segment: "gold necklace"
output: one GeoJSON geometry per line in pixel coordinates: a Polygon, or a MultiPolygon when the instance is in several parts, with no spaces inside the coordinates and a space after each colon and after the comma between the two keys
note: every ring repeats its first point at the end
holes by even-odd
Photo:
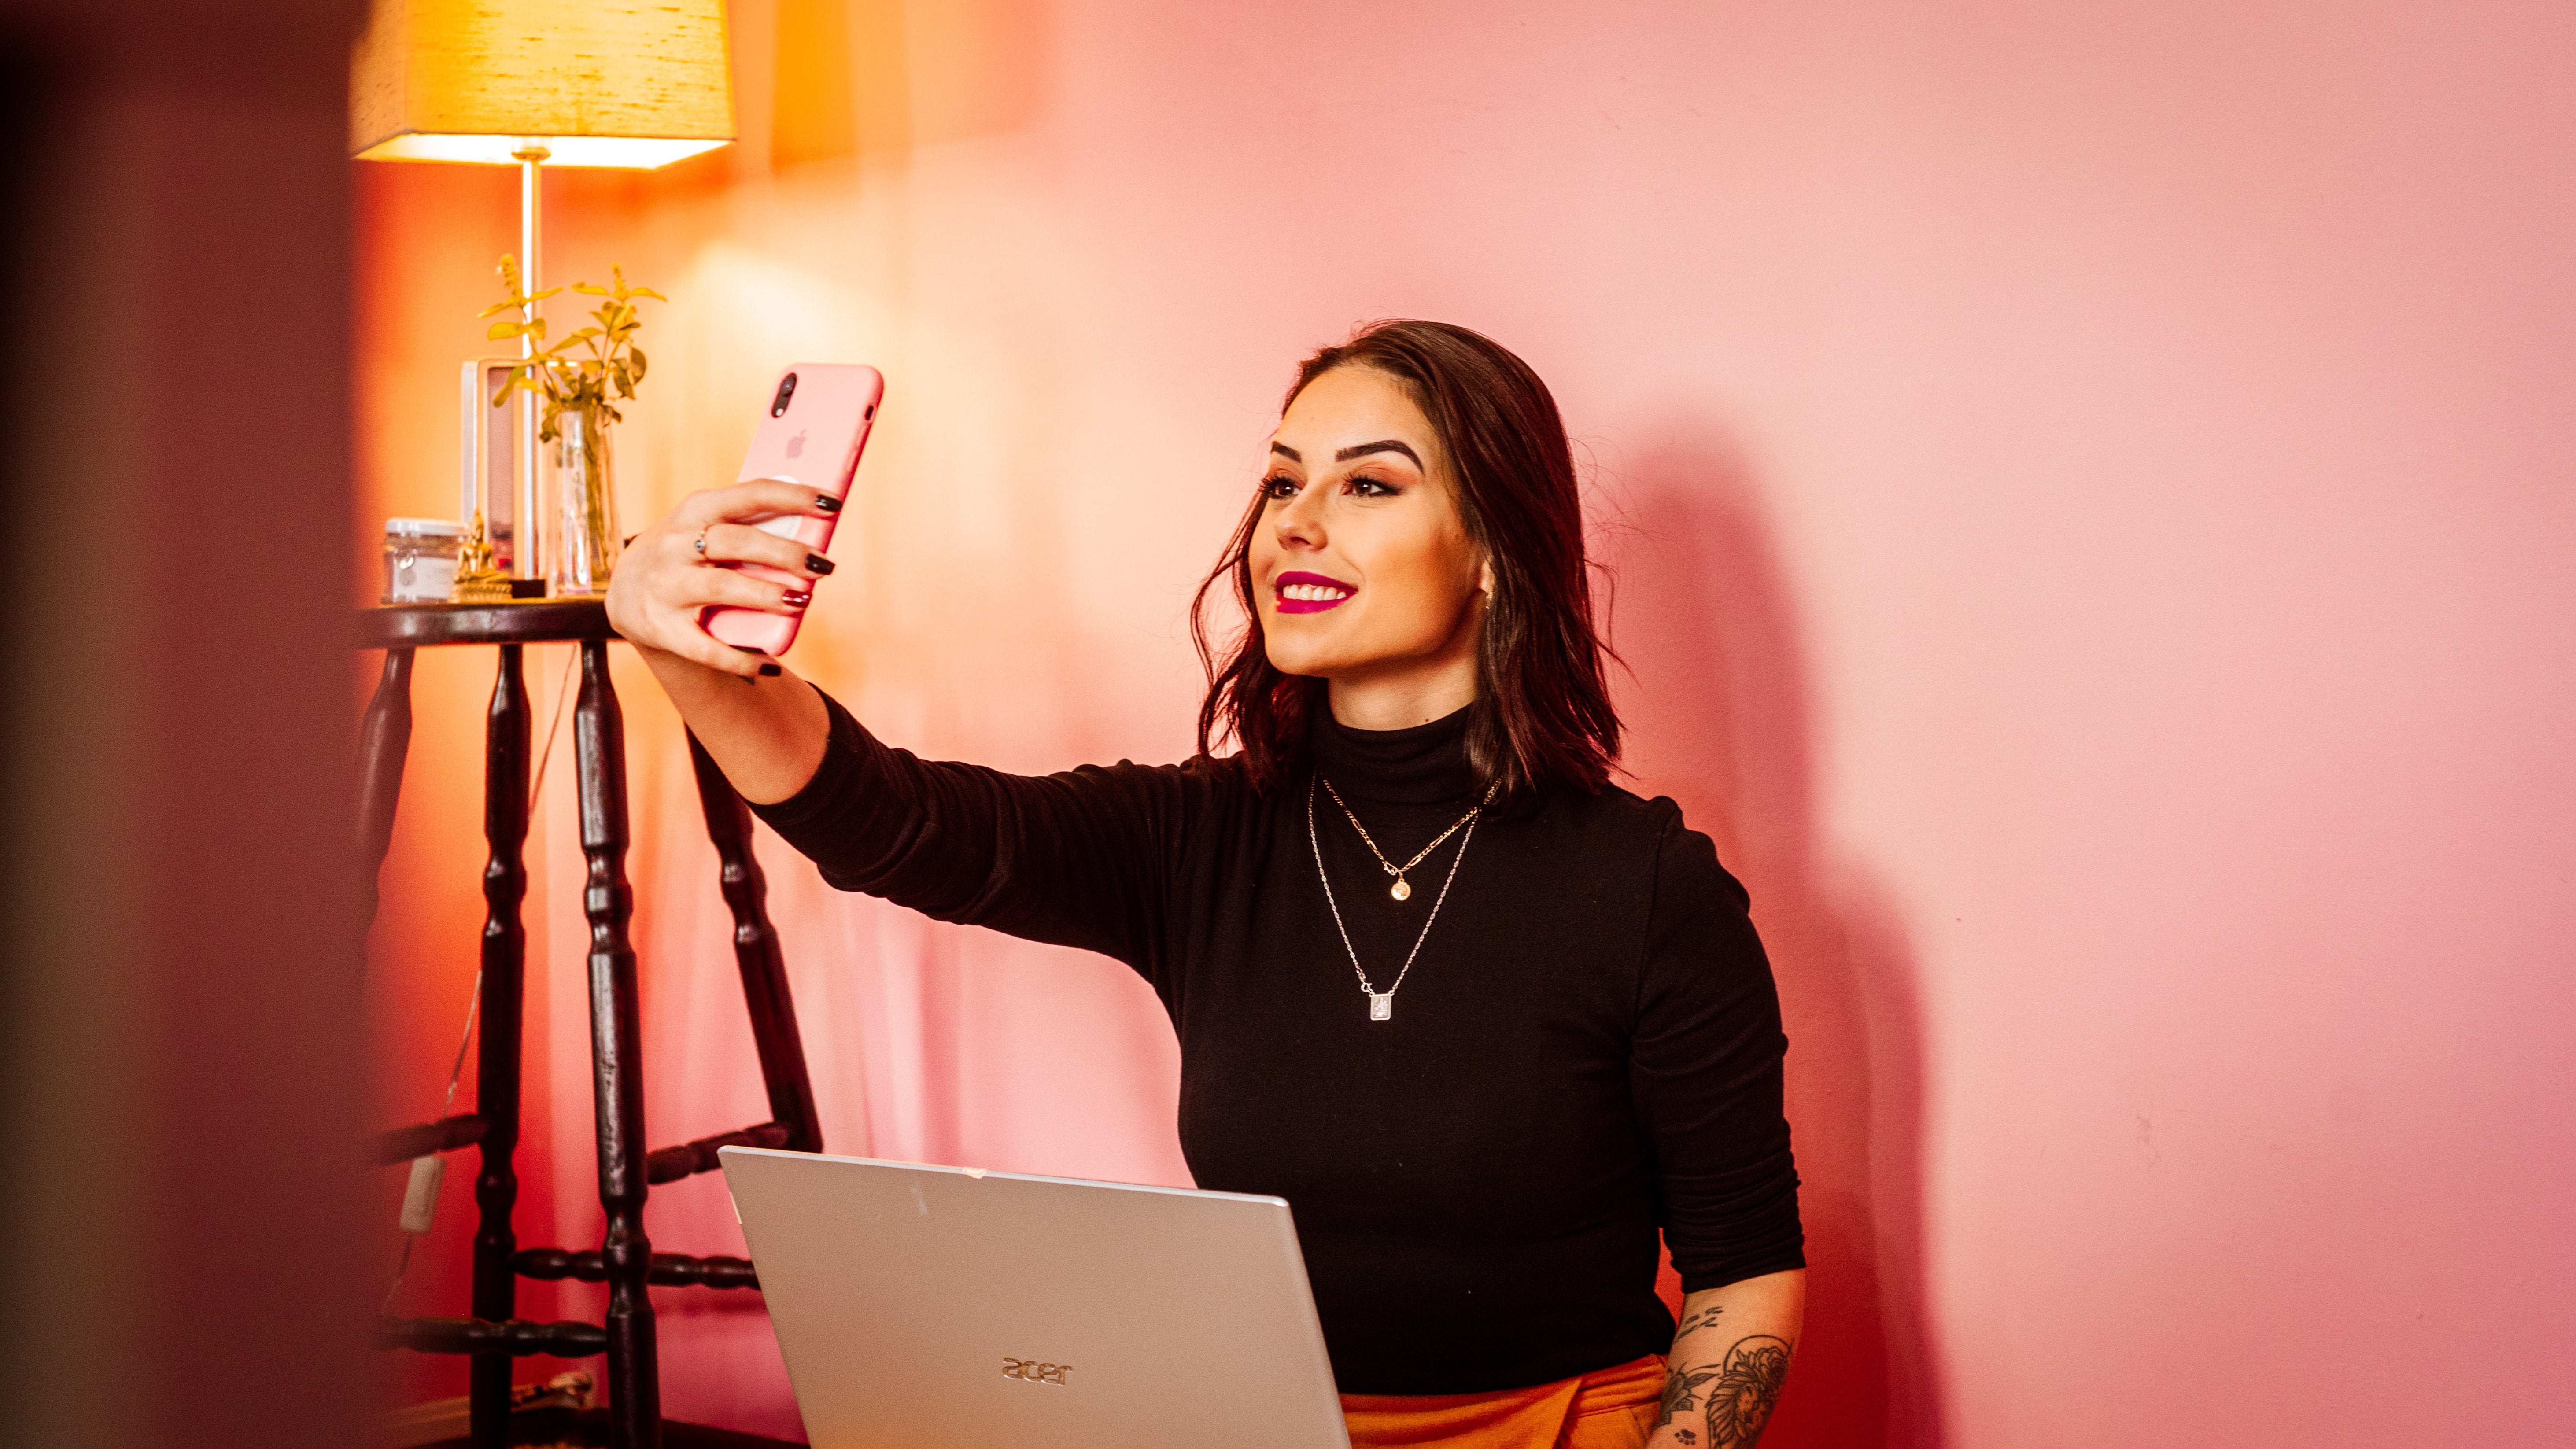
{"type": "MultiPolygon", "coordinates": [[[[1355,976],[1369,1002],[1368,1019],[1373,1022],[1390,1021],[1394,997],[1418,956],[1463,861],[1464,852],[1472,840],[1473,822],[1482,805],[1471,811],[1466,822],[1467,830],[1439,894],[1413,946],[1388,989],[1384,993],[1377,992],[1360,962],[1338,908],[1325,867],[1315,826],[1314,782],[1320,779],[1320,773],[1311,775],[1306,814],[1310,845],[1327,902],[1353,967],[1355,976]]],[[[1487,801],[1493,796],[1489,789],[1487,801]]]]}
{"type": "Polygon", "coordinates": [[[1412,891],[1405,874],[1419,864],[1452,835],[1474,822],[1492,799],[1499,782],[1489,788],[1483,800],[1441,833],[1401,866],[1390,862],[1329,781],[1322,779],[1319,772],[1316,777],[1388,875],[1394,879],[1388,894],[1398,903],[1409,899],[1412,891]]]}

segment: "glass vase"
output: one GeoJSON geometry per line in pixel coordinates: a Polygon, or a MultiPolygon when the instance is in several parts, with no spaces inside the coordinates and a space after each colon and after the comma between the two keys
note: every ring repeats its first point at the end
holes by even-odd
{"type": "Polygon", "coordinates": [[[620,546],[614,508],[613,459],[609,422],[596,408],[571,407],[558,414],[554,461],[558,516],[550,577],[551,593],[562,598],[605,594],[620,546]]]}

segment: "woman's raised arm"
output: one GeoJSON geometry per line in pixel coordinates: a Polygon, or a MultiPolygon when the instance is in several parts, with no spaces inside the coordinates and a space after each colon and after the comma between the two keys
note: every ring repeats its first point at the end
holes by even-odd
{"type": "Polygon", "coordinates": [[[810,604],[813,581],[831,572],[832,564],[798,543],[751,526],[766,518],[837,511],[839,501],[806,486],[762,480],[692,494],[666,516],[634,537],[616,567],[607,599],[609,622],[638,650],[697,738],[740,793],[755,805],[786,800],[811,779],[824,755],[830,728],[828,712],[818,693],[768,657],[735,649],[707,635],[697,620],[707,605],[727,605],[792,615],[810,604]],[[803,583],[797,587],[761,580],[721,564],[752,561],[796,575],[803,583]]]}

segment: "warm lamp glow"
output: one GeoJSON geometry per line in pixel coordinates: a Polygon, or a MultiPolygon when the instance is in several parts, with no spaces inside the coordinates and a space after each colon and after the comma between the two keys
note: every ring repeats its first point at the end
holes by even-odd
{"type": "Polygon", "coordinates": [[[377,0],[352,62],[352,151],[362,159],[511,163],[531,142],[549,152],[546,165],[654,168],[732,141],[733,121],[723,0],[377,0]]]}
{"type": "Polygon", "coordinates": [[[516,152],[533,140],[548,151],[547,166],[653,169],[721,147],[727,141],[621,137],[462,135],[404,133],[358,153],[357,159],[384,161],[422,161],[502,165],[517,165],[516,152]]]}

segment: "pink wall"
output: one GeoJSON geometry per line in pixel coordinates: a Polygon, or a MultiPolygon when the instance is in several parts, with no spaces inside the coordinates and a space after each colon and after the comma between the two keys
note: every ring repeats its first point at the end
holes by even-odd
{"type": "MultiPolygon", "coordinates": [[[[742,144],[645,179],[569,174],[552,183],[552,279],[625,265],[675,298],[647,324],[656,371],[619,444],[636,515],[732,475],[769,371],[793,359],[873,360],[891,387],[855,514],[796,659],[897,743],[1020,769],[1184,753],[1198,682],[1180,630],[1185,594],[1232,519],[1292,359],[1366,316],[1438,316],[1491,331],[1551,379],[1588,458],[1616,599],[1639,788],[1676,795],[1751,887],[1783,986],[1814,1269],[1814,1332],[1773,1437],[1779,1445],[2576,1444],[2576,1179],[2569,659],[2576,658],[2576,18],[2544,4],[1258,6],[747,0],[734,12],[742,144]]],[[[1146,991],[1109,963],[938,926],[828,890],[776,852],[773,880],[833,1148],[1085,1175],[1178,1181],[1168,1035],[1146,991]]],[[[364,516],[445,505],[452,378],[513,215],[504,176],[362,166],[364,516]]],[[[669,709],[629,670],[654,1134],[673,1141],[761,1116],[711,875],[669,709]]],[[[421,789],[406,804],[376,974],[391,1118],[434,1107],[471,969],[475,800],[421,789]]],[[[535,1149],[575,1174],[522,1218],[529,1240],[594,1234],[571,828],[559,772],[545,800],[546,923],[535,1149]]],[[[794,1423],[754,1305],[681,1291],[662,1296],[672,1412],[755,1429],[794,1423]]],[[[429,671],[420,768],[467,778],[488,663],[455,659],[429,671]]],[[[656,1197],[657,1245],[720,1252],[739,1241],[713,1184],[656,1197]]],[[[465,1199],[414,1284],[457,1294],[465,1199]]]]}

